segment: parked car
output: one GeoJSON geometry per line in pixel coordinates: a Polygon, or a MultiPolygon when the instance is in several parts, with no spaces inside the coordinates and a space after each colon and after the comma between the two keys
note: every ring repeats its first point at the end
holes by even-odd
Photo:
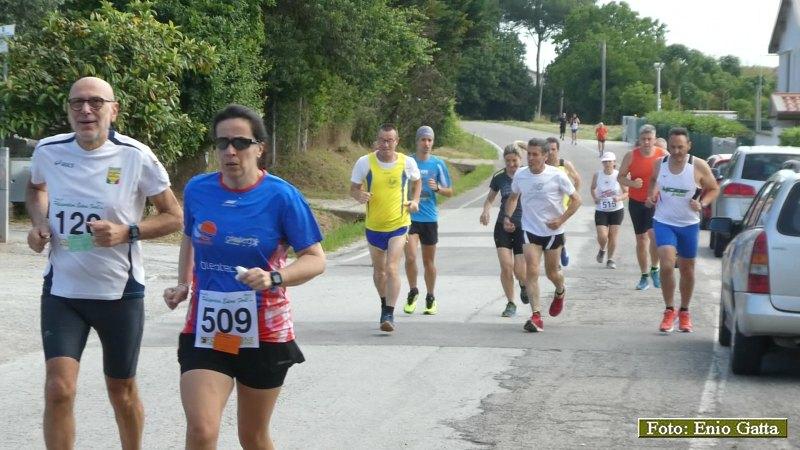
{"type": "MultiPolygon", "coordinates": [[[[718,184],[722,182],[723,178],[723,174],[731,158],[732,154],[724,153],[726,154],[715,154],[710,156],[707,160],[708,163],[717,180],[718,184]]],[[[701,229],[707,229],[707,225],[712,215],[711,212],[711,204],[704,206],[702,212],[700,225],[701,229]]]]}
{"type": "Polygon", "coordinates": [[[800,279],[795,261],[800,252],[800,161],[792,170],[781,170],[768,179],[757,194],[740,223],[729,217],[713,217],[708,225],[710,229],[727,239],[732,238],[722,257],[721,284],[718,341],[721,346],[732,346],[731,369],[735,374],[756,374],[760,372],[762,357],[771,343],[794,348],[800,347],[800,279]]]}
{"type": "MultiPolygon", "coordinates": [[[[724,179],[720,186],[720,194],[712,206],[712,217],[728,217],[734,222],[740,222],[757,192],[768,178],[779,169],[784,162],[791,159],[800,159],[800,147],[770,146],[741,146],[735,151],[723,175],[724,179]]],[[[712,231],[710,238],[710,244],[715,256],[720,257],[728,243],[727,239],[712,231]]]]}

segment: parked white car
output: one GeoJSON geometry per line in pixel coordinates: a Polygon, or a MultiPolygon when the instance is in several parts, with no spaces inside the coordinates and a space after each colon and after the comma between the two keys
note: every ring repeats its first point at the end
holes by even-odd
{"type": "Polygon", "coordinates": [[[731,369],[736,374],[758,374],[763,356],[772,340],[779,345],[796,348],[800,347],[800,276],[796,265],[800,247],[800,163],[791,170],[781,170],[769,178],[757,194],[740,223],[728,217],[710,219],[709,228],[727,239],[732,238],[722,257],[720,311],[718,341],[722,346],[732,346],[731,369]]]}
{"type": "MultiPolygon", "coordinates": [[[[724,180],[720,185],[720,195],[713,203],[711,217],[727,217],[736,223],[741,221],[753,198],[769,177],[778,170],[785,161],[795,159],[800,159],[800,147],[776,146],[741,146],[735,151],[723,175],[724,180]]],[[[728,243],[728,239],[712,231],[710,238],[710,244],[715,256],[720,257],[728,243]]]]}

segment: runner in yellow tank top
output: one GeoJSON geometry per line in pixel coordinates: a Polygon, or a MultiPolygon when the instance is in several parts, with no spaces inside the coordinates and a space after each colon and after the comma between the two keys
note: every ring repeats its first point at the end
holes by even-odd
{"type": "Polygon", "coordinates": [[[418,211],[421,188],[420,172],[415,160],[397,152],[398,136],[396,128],[390,124],[384,124],[379,129],[377,138],[376,151],[361,157],[356,163],[352,171],[350,195],[367,207],[366,233],[373,270],[373,280],[381,301],[380,330],[388,332],[394,331],[395,327],[393,312],[400,291],[399,260],[403,254],[411,213],[418,211]]]}
{"type": "MultiPolygon", "coordinates": [[[[576,191],[579,191],[581,182],[580,176],[572,163],[559,157],[559,139],[552,137],[550,137],[545,140],[549,148],[548,157],[546,163],[556,167],[566,173],[575,187],[576,191]]],[[[566,267],[569,263],[569,257],[564,244],[561,253],[561,265],[566,267]]],[[[569,196],[564,196],[563,203],[566,209],[569,202],[569,196]]]]}

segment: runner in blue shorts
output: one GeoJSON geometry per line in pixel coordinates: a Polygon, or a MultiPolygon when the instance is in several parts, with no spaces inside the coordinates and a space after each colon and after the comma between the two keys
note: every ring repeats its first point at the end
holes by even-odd
{"type": "Polygon", "coordinates": [[[648,205],[655,204],[653,227],[661,267],[662,295],[666,306],[659,329],[663,332],[673,331],[676,315],[679,322],[679,331],[690,333],[693,329],[689,311],[689,306],[695,282],[694,272],[698,243],[700,212],[705,205],[715,199],[719,192],[716,181],[707,163],[701,159],[688,155],[692,145],[685,128],[672,128],[669,133],[669,154],[656,162],[648,187],[647,201],[648,205]],[[676,254],[680,273],[680,311],[676,314],[674,304],[675,281],[674,273],[676,254]],[[700,188],[704,190],[703,198],[696,198],[700,188]]]}

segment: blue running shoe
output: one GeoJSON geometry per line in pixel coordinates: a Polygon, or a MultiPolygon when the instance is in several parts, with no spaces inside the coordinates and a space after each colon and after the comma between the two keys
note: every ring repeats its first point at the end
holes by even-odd
{"type": "Polygon", "coordinates": [[[380,330],[387,332],[391,332],[395,330],[395,326],[393,316],[393,314],[389,313],[382,313],[380,320],[380,330]]]}
{"type": "Polygon", "coordinates": [[[564,267],[567,267],[569,263],[569,256],[564,246],[562,246],[562,250],[560,256],[561,265],[564,267]]]}
{"type": "Polygon", "coordinates": [[[659,269],[654,269],[656,270],[651,269],[650,274],[650,275],[652,279],[652,283],[655,288],[661,288],[660,271],[659,269]]]}
{"type": "Polygon", "coordinates": [[[636,286],[636,290],[645,290],[649,288],[648,276],[642,276],[636,286]]]}

